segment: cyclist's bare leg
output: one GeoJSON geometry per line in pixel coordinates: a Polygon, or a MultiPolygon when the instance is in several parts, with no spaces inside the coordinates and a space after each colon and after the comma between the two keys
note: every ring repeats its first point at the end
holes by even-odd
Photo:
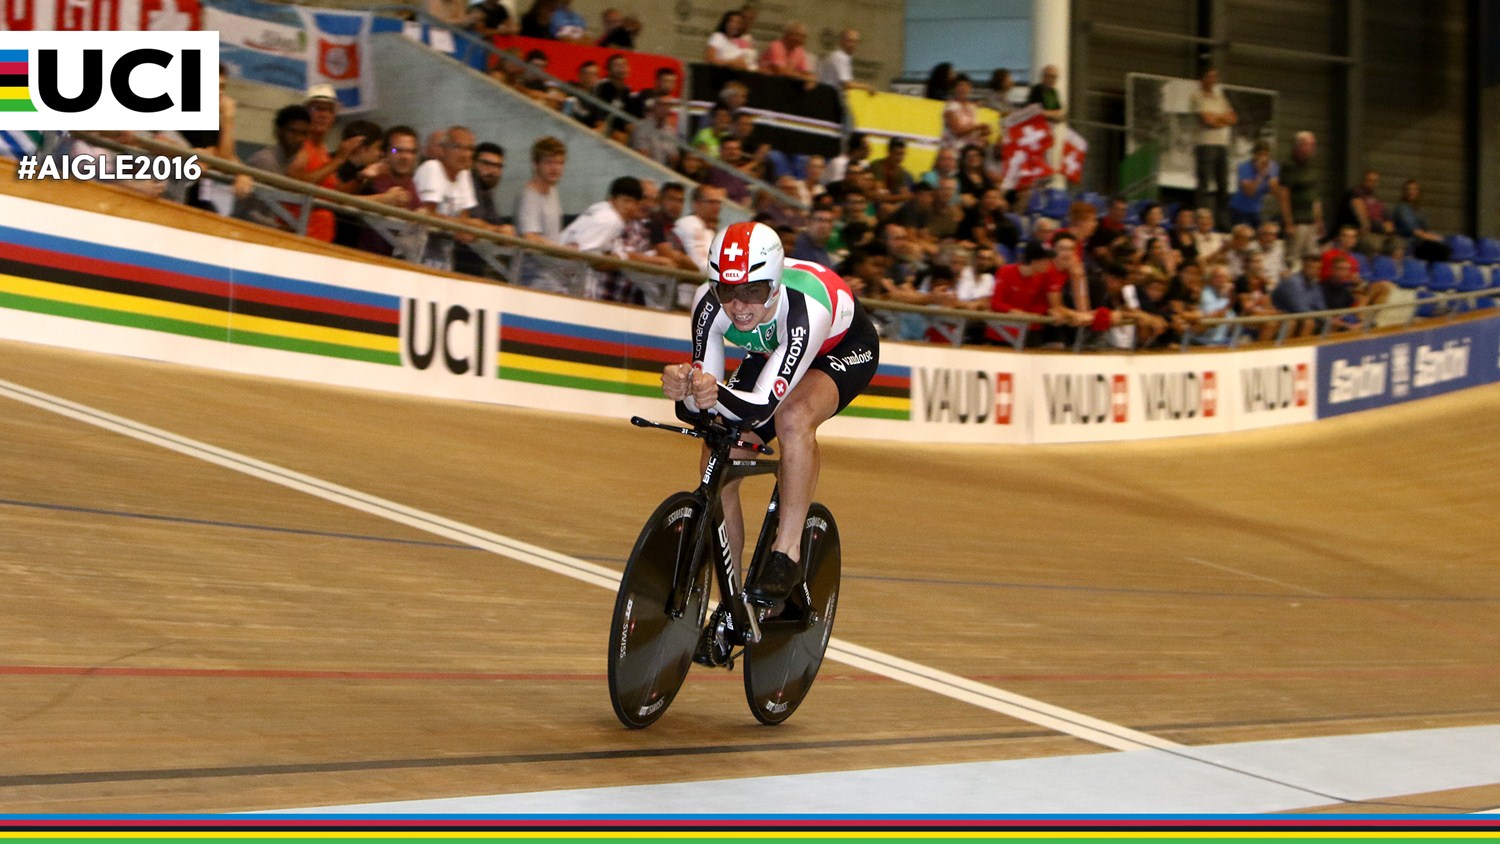
{"type": "Polygon", "coordinates": [[[781,460],[778,479],[780,494],[780,523],[772,550],[784,553],[792,560],[799,561],[803,525],[817,485],[820,467],[820,452],[816,437],[817,427],[837,413],[840,395],[834,382],[825,372],[810,370],[777,409],[775,416],[777,435],[781,448],[781,460]]]}

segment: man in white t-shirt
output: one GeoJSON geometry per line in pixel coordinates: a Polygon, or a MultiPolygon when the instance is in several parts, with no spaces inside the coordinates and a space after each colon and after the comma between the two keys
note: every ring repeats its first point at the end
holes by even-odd
{"type": "Polygon", "coordinates": [[[1219,74],[1217,68],[1209,67],[1202,72],[1199,86],[1195,88],[1189,105],[1198,118],[1199,132],[1195,153],[1197,186],[1195,197],[1195,207],[1213,209],[1217,227],[1222,228],[1228,224],[1228,199],[1234,188],[1230,183],[1228,160],[1228,150],[1231,138],[1231,127],[1237,123],[1237,115],[1227,99],[1219,82],[1219,74]]]}
{"type": "MultiPolygon", "coordinates": [[[[561,245],[583,252],[607,254],[637,262],[672,268],[672,260],[632,245],[632,225],[643,223],[655,201],[655,186],[631,176],[623,176],[612,181],[607,200],[595,203],[577,217],[560,233],[561,245]]],[[[625,302],[634,301],[630,271],[589,269],[581,273],[574,274],[582,278],[582,284],[573,283],[581,294],[589,298],[625,302]]]]}
{"type": "MultiPolygon", "coordinates": [[[[543,136],[532,145],[533,175],[522,188],[518,197],[514,222],[517,235],[528,240],[556,244],[562,232],[562,214],[559,186],[565,167],[567,150],[563,142],[553,136],[543,136]]],[[[555,286],[556,273],[543,271],[544,265],[550,264],[550,258],[526,257],[522,263],[519,280],[522,285],[557,292],[568,292],[555,286]]]]}
{"type": "Polygon", "coordinates": [[[860,44],[861,36],[858,30],[850,28],[843,31],[840,36],[837,48],[824,57],[820,63],[818,71],[818,81],[832,86],[842,91],[856,89],[873,92],[871,86],[855,79],[852,64],[852,55],[860,44]]]}
{"type": "Polygon", "coordinates": [[[683,245],[684,251],[702,271],[707,272],[709,247],[717,233],[720,209],[726,195],[722,188],[704,184],[696,187],[692,194],[692,212],[676,220],[673,230],[683,245]]]}
{"type": "MultiPolygon", "coordinates": [[[[422,209],[438,216],[465,220],[477,204],[470,171],[473,162],[475,137],[467,127],[453,126],[447,130],[441,143],[441,157],[426,161],[418,167],[413,177],[422,209]]],[[[428,240],[422,263],[427,266],[448,270],[453,269],[454,237],[444,232],[436,232],[428,240]]]]}

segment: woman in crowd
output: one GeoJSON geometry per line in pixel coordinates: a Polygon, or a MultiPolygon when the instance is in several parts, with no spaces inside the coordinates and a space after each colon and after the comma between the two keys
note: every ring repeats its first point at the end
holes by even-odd
{"type": "Polygon", "coordinates": [[[535,0],[521,17],[520,30],[520,35],[524,37],[551,39],[550,25],[552,17],[558,6],[558,0],[535,0]]]}
{"type": "Polygon", "coordinates": [[[990,93],[987,95],[985,105],[999,112],[1002,118],[1016,109],[1010,98],[1010,93],[1015,84],[1010,70],[1001,68],[994,71],[989,81],[990,93]]]}
{"type": "Polygon", "coordinates": [[[997,185],[986,168],[983,149],[976,145],[968,145],[963,148],[960,157],[960,168],[958,174],[959,189],[962,197],[962,204],[966,207],[974,204],[989,189],[997,185]]]}
{"type": "Polygon", "coordinates": [[[752,40],[746,29],[746,23],[743,13],[737,10],[731,10],[723,14],[716,30],[709,36],[705,51],[705,61],[714,65],[741,70],[757,71],[757,54],[752,40]]]}
{"type": "Polygon", "coordinates": [[[989,133],[989,127],[980,121],[976,104],[971,101],[972,82],[967,75],[960,74],[955,80],[948,100],[943,110],[943,131],[941,141],[941,149],[958,149],[970,144],[983,145],[989,133]]]}
{"type": "Polygon", "coordinates": [[[935,66],[930,73],[924,89],[924,98],[942,101],[947,100],[955,78],[955,72],[951,63],[944,62],[935,66]]]}
{"type": "Polygon", "coordinates": [[[1183,261],[1190,262],[1198,260],[1200,256],[1197,245],[1198,241],[1195,235],[1195,215],[1193,209],[1184,207],[1177,212],[1172,230],[1168,240],[1168,247],[1175,250],[1181,254],[1183,261]]]}

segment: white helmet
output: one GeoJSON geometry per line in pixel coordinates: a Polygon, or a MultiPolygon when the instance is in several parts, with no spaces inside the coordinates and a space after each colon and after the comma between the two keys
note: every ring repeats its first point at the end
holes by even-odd
{"type": "Polygon", "coordinates": [[[716,235],[710,247],[708,261],[710,280],[722,285],[738,286],[761,282],[768,283],[770,288],[767,302],[779,289],[783,266],[784,252],[780,236],[769,225],[753,222],[741,222],[730,225],[716,235]]]}

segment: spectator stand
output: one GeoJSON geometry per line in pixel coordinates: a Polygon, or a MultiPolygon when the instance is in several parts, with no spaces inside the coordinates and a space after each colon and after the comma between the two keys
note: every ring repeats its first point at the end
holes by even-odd
{"type": "MultiPolygon", "coordinates": [[[[419,13],[419,20],[431,26],[444,28],[456,39],[476,46],[487,53],[486,62],[504,62],[516,69],[539,75],[550,85],[588,104],[593,108],[618,120],[627,126],[632,126],[639,118],[598,99],[591,92],[583,90],[549,72],[538,72],[515,54],[501,49],[488,41],[465,31],[447,27],[424,13],[419,13]]],[[[800,210],[807,210],[806,206],[797,198],[781,192],[772,185],[713,159],[705,159],[705,163],[711,168],[727,172],[747,183],[752,193],[763,190],[780,202],[800,210]]],[[[606,56],[621,53],[631,58],[633,70],[635,57],[648,54],[627,51],[580,47],[576,49],[598,49],[606,56]]],[[[678,149],[686,154],[696,152],[679,135],[677,142],[678,149]]],[[[537,39],[527,39],[543,43],[557,45],[561,43],[537,39]]],[[[601,138],[604,142],[614,144],[609,138],[601,138]]],[[[685,127],[678,127],[680,133],[685,127]]]]}
{"type": "MultiPolygon", "coordinates": [[[[214,156],[198,154],[206,176],[226,181],[241,173],[255,178],[257,194],[273,201],[296,195],[303,207],[294,218],[304,225],[312,206],[355,213],[380,220],[377,227],[396,232],[413,227],[472,235],[483,256],[500,272],[502,280],[513,278],[522,256],[544,256],[583,273],[588,269],[629,272],[634,277],[657,279],[662,286],[673,289],[683,282],[696,285],[704,281],[700,275],[598,254],[580,252],[502,235],[445,218],[411,212],[305,183],[214,156]],[[268,188],[277,192],[271,195],[263,194],[268,188]]],[[[1287,342],[1292,324],[1311,318],[1321,321],[1323,337],[1331,336],[1341,322],[1350,331],[1368,332],[1376,326],[1378,314],[1407,308],[1404,323],[1409,326],[1424,314],[1411,313],[1410,303],[1390,302],[1347,309],[1263,316],[1201,319],[1186,334],[1205,333],[1220,325],[1232,325],[1227,346],[1232,349],[1245,342],[1246,331],[1272,321],[1282,324],[1272,343],[1279,346],[1287,342]]],[[[1055,317],[1035,314],[1004,314],[867,299],[861,301],[872,310],[925,316],[937,330],[931,337],[958,346],[973,325],[1015,326],[1021,329],[1012,342],[1017,351],[1025,347],[1027,325],[1056,323],[1055,317]]],[[[1451,321],[1463,312],[1492,307],[1500,288],[1488,286],[1479,289],[1430,294],[1424,303],[1432,306],[1435,315],[1451,321]]],[[[74,133],[89,142],[123,151],[134,150],[181,158],[193,153],[187,149],[139,138],[129,148],[86,133],[74,133]]],[[[1071,345],[1074,351],[1086,350],[1087,329],[1079,328],[1071,345]]]]}
{"type": "Polygon", "coordinates": [[[654,87],[657,72],[664,68],[678,74],[678,86],[673,92],[673,97],[681,97],[685,67],[681,61],[672,56],[579,44],[549,39],[534,38],[515,35],[497,35],[492,38],[492,45],[499,50],[514,49],[518,55],[526,56],[536,49],[547,56],[550,67],[567,76],[576,74],[578,68],[587,61],[595,61],[603,72],[610,57],[619,54],[628,57],[630,71],[626,81],[633,92],[654,87]]]}
{"type": "MultiPolygon", "coordinates": [[[[916,178],[932,168],[943,133],[943,113],[946,103],[917,96],[882,92],[870,93],[856,92],[845,97],[852,131],[864,132],[871,147],[871,160],[883,157],[890,137],[902,137],[908,144],[904,168],[916,178]]],[[[994,138],[998,138],[1000,113],[990,108],[978,108],[979,119],[996,130],[994,138]]]]}
{"type": "Polygon", "coordinates": [[[845,116],[840,92],[828,85],[819,83],[810,87],[799,79],[736,70],[704,63],[688,64],[688,111],[696,123],[715,104],[725,85],[732,81],[744,82],[748,90],[745,109],[756,116],[756,131],[776,150],[789,159],[816,154],[830,159],[841,153],[845,116]]]}

